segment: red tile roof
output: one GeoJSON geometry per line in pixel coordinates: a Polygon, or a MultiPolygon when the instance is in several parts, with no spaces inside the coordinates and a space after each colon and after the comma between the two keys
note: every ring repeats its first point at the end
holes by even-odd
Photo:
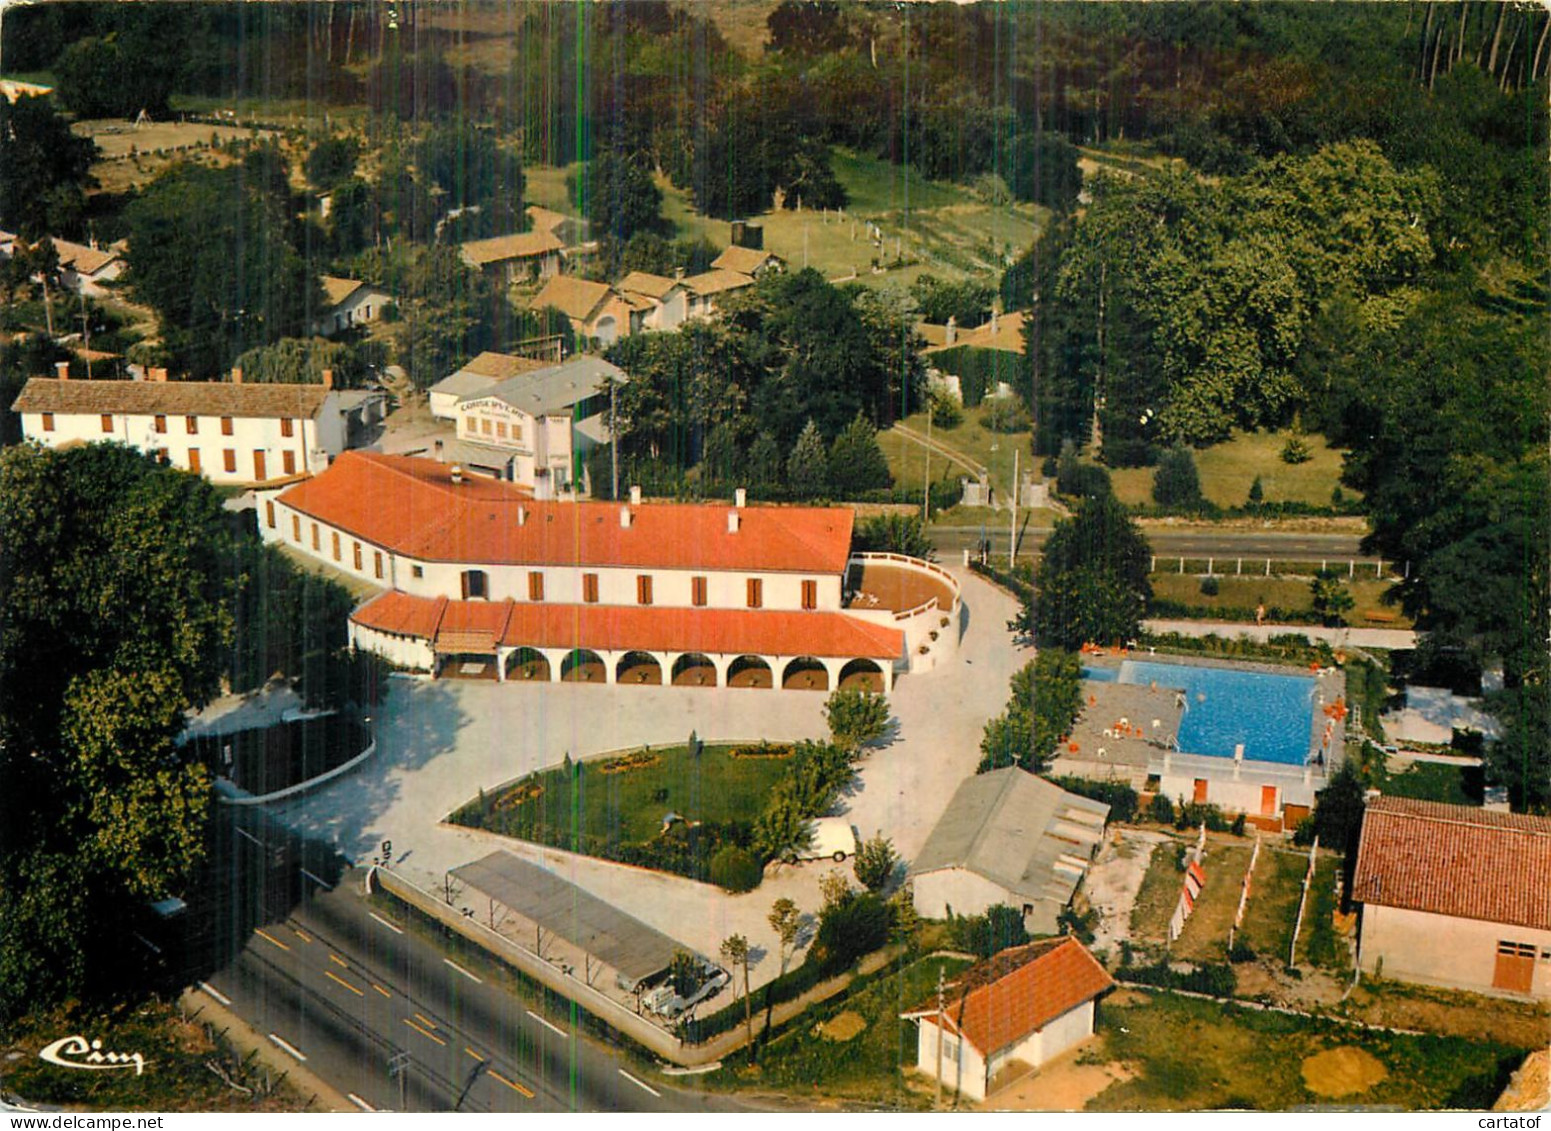
{"type": "Polygon", "coordinates": [[[741,508],[739,531],[728,532],[728,505],[652,503],[631,507],[631,526],[621,527],[619,503],[536,502],[523,490],[503,481],[467,475],[459,486],[451,483],[450,466],[426,459],[347,450],[327,471],[280,494],[281,503],[376,545],[419,560],[482,564],[574,565],[840,574],[848,561],[854,513],[848,508],[761,506],[741,508]]]}
{"type": "Polygon", "coordinates": [[[434,640],[441,651],[491,651],[497,643],[508,647],[561,648],[585,647],[603,651],[633,650],[831,657],[870,657],[888,661],[903,655],[903,635],[900,631],[858,620],[842,613],[733,610],[655,606],[620,606],[468,601],[416,597],[394,590],[359,606],[350,619],[365,628],[434,640]]]}
{"type": "MultiPolygon", "coordinates": [[[[950,1031],[959,1032],[987,1057],[1011,1045],[1114,986],[1110,976],[1077,939],[1067,936],[1007,950],[969,969],[949,989],[944,1019],[950,1031]]],[[[914,1018],[936,1018],[936,1001],[931,999],[903,1016],[914,1018]]]]}
{"type": "Polygon", "coordinates": [[[1499,812],[1406,798],[1380,797],[1366,806],[1353,885],[1354,901],[1551,931],[1551,818],[1499,812]]]}

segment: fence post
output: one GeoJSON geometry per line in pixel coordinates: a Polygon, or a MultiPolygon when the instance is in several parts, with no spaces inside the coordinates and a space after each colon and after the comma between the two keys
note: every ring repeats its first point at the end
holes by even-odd
{"type": "Polygon", "coordinates": [[[1355,578],[1355,560],[1349,560],[1349,578],[1355,578]]]}
{"type": "Polygon", "coordinates": [[[1242,575],[1242,558],[1238,558],[1236,565],[1236,575],[1242,575]]]}
{"type": "Polygon", "coordinates": [[[1210,556],[1207,560],[1207,570],[1206,572],[1209,577],[1214,573],[1214,559],[1210,556]]]}
{"type": "Polygon", "coordinates": [[[1265,563],[1265,576],[1269,578],[1271,575],[1271,560],[1268,558],[1265,563]]]}
{"type": "Polygon", "coordinates": [[[1156,572],[1157,568],[1157,559],[1156,555],[1151,556],[1150,572],[1156,572]]]}
{"type": "Polygon", "coordinates": [[[1185,560],[1182,555],[1179,560],[1178,571],[1179,574],[1183,575],[1184,571],[1184,564],[1185,560]]]}

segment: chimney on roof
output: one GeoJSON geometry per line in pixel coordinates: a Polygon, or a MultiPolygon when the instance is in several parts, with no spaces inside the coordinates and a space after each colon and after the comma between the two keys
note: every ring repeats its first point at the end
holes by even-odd
{"type": "Polygon", "coordinates": [[[332,368],[324,368],[322,371],[322,383],[324,388],[331,389],[334,387],[334,374],[332,368]]]}
{"type": "Polygon", "coordinates": [[[239,367],[234,367],[231,371],[231,381],[233,384],[240,385],[243,383],[243,370],[239,367]]]}
{"type": "Polygon", "coordinates": [[[635,506],[640,506],[642,501],[642,488],[638,485],[631,485],[629,492],[630,505],[635,506]]]}
{"type": "Polygon", "coordinates": [[[444,442],[440,439],[435,439],[433,447],[434,457],[436,462],[440,463],[444,462],[444,442]]]}
{"type": "Polygon", "coordinates": [[[450,469],[450,479],[453,484],[458,485],[463,483],[463,470],[459,464],[453,464],[450,469]]]}
{"type": "Polygon", "coordinates": [[[729,533],[738,533],[741,523],[741,513],[736,509],[728,511],[727,520],[727,529],[729,533]]]}
{"type": "Polygon", "coordinates": [[[58,380],[65,381],[69,381],[69,365],[68,361],[60,361],[55,363],[56,375],[58,380]]]}
{"type": "Polygon", "coordinates": [[[633,519],[632,512],[628,506],[621,506],[619,514],[620,526],[627,529],[631,527],[633,519]]]}
{"type": "Polygon", "coordinates": [[[743,508],[747,505],[746,490],[745,488],[740,487],[735,489],[735,496],[734,505],[738,508],[743,508]]]}
{"type": "Polygon", "coordinates": [[[685,277],[685,269],[682,267],[675,267],[673,278],[678,281],[682,281],[685,277]]]}

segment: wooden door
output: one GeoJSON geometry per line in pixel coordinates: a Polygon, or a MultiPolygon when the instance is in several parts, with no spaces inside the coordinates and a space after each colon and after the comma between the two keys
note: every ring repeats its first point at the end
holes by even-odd
{"type": "Polygon", "coordinates": [[[191,472],[199,475],[202,471],[200,453],[199,449],[189,449],[188,454],[188,467],[191,472]]]}
{"type": "Polygon", "coordinates": [[[1277,786],[1265,785],[1261,787],[1261,802],[1260,811],[1262,816],[1274,816],[1276,812],[1277,792],[1277,786]]]}
{"type": "Polygon", "coordinates": [[[254,466],[255,480],[261,482],[267,480],[266,455],[264,451],[260,450],[255,450],[253,454],[254,466]]]}
{"type": "Polygon", "coordinates": [[[1528,995],[1532,988],[1536,949],[1534,945],[1509,941],[1500,941],[1497,946],[1497,952],[1493,983],[1494,988],[1528,995]]]}
{"type": "Polygon", "coordinates": [[[1207,799],[1208,785],[1208,779],[1194,779],[1194,786],[1193,801],[1196,803],[1205,803],[1207,799]]]}

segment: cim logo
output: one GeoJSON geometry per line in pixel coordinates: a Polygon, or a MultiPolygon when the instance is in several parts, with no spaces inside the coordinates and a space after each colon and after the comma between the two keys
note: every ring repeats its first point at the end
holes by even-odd
{"type": "Polygon", "coordinates": [[[146,1064],[141,1053],[101,1052],[103,1042],[99,1038],[91,1041],[77,1034],[53,1041],[39,1052],[40,1059],[65,1068],[88,1070],[134,1069],[136,1076],[142,1075],[146,1064]]]}

